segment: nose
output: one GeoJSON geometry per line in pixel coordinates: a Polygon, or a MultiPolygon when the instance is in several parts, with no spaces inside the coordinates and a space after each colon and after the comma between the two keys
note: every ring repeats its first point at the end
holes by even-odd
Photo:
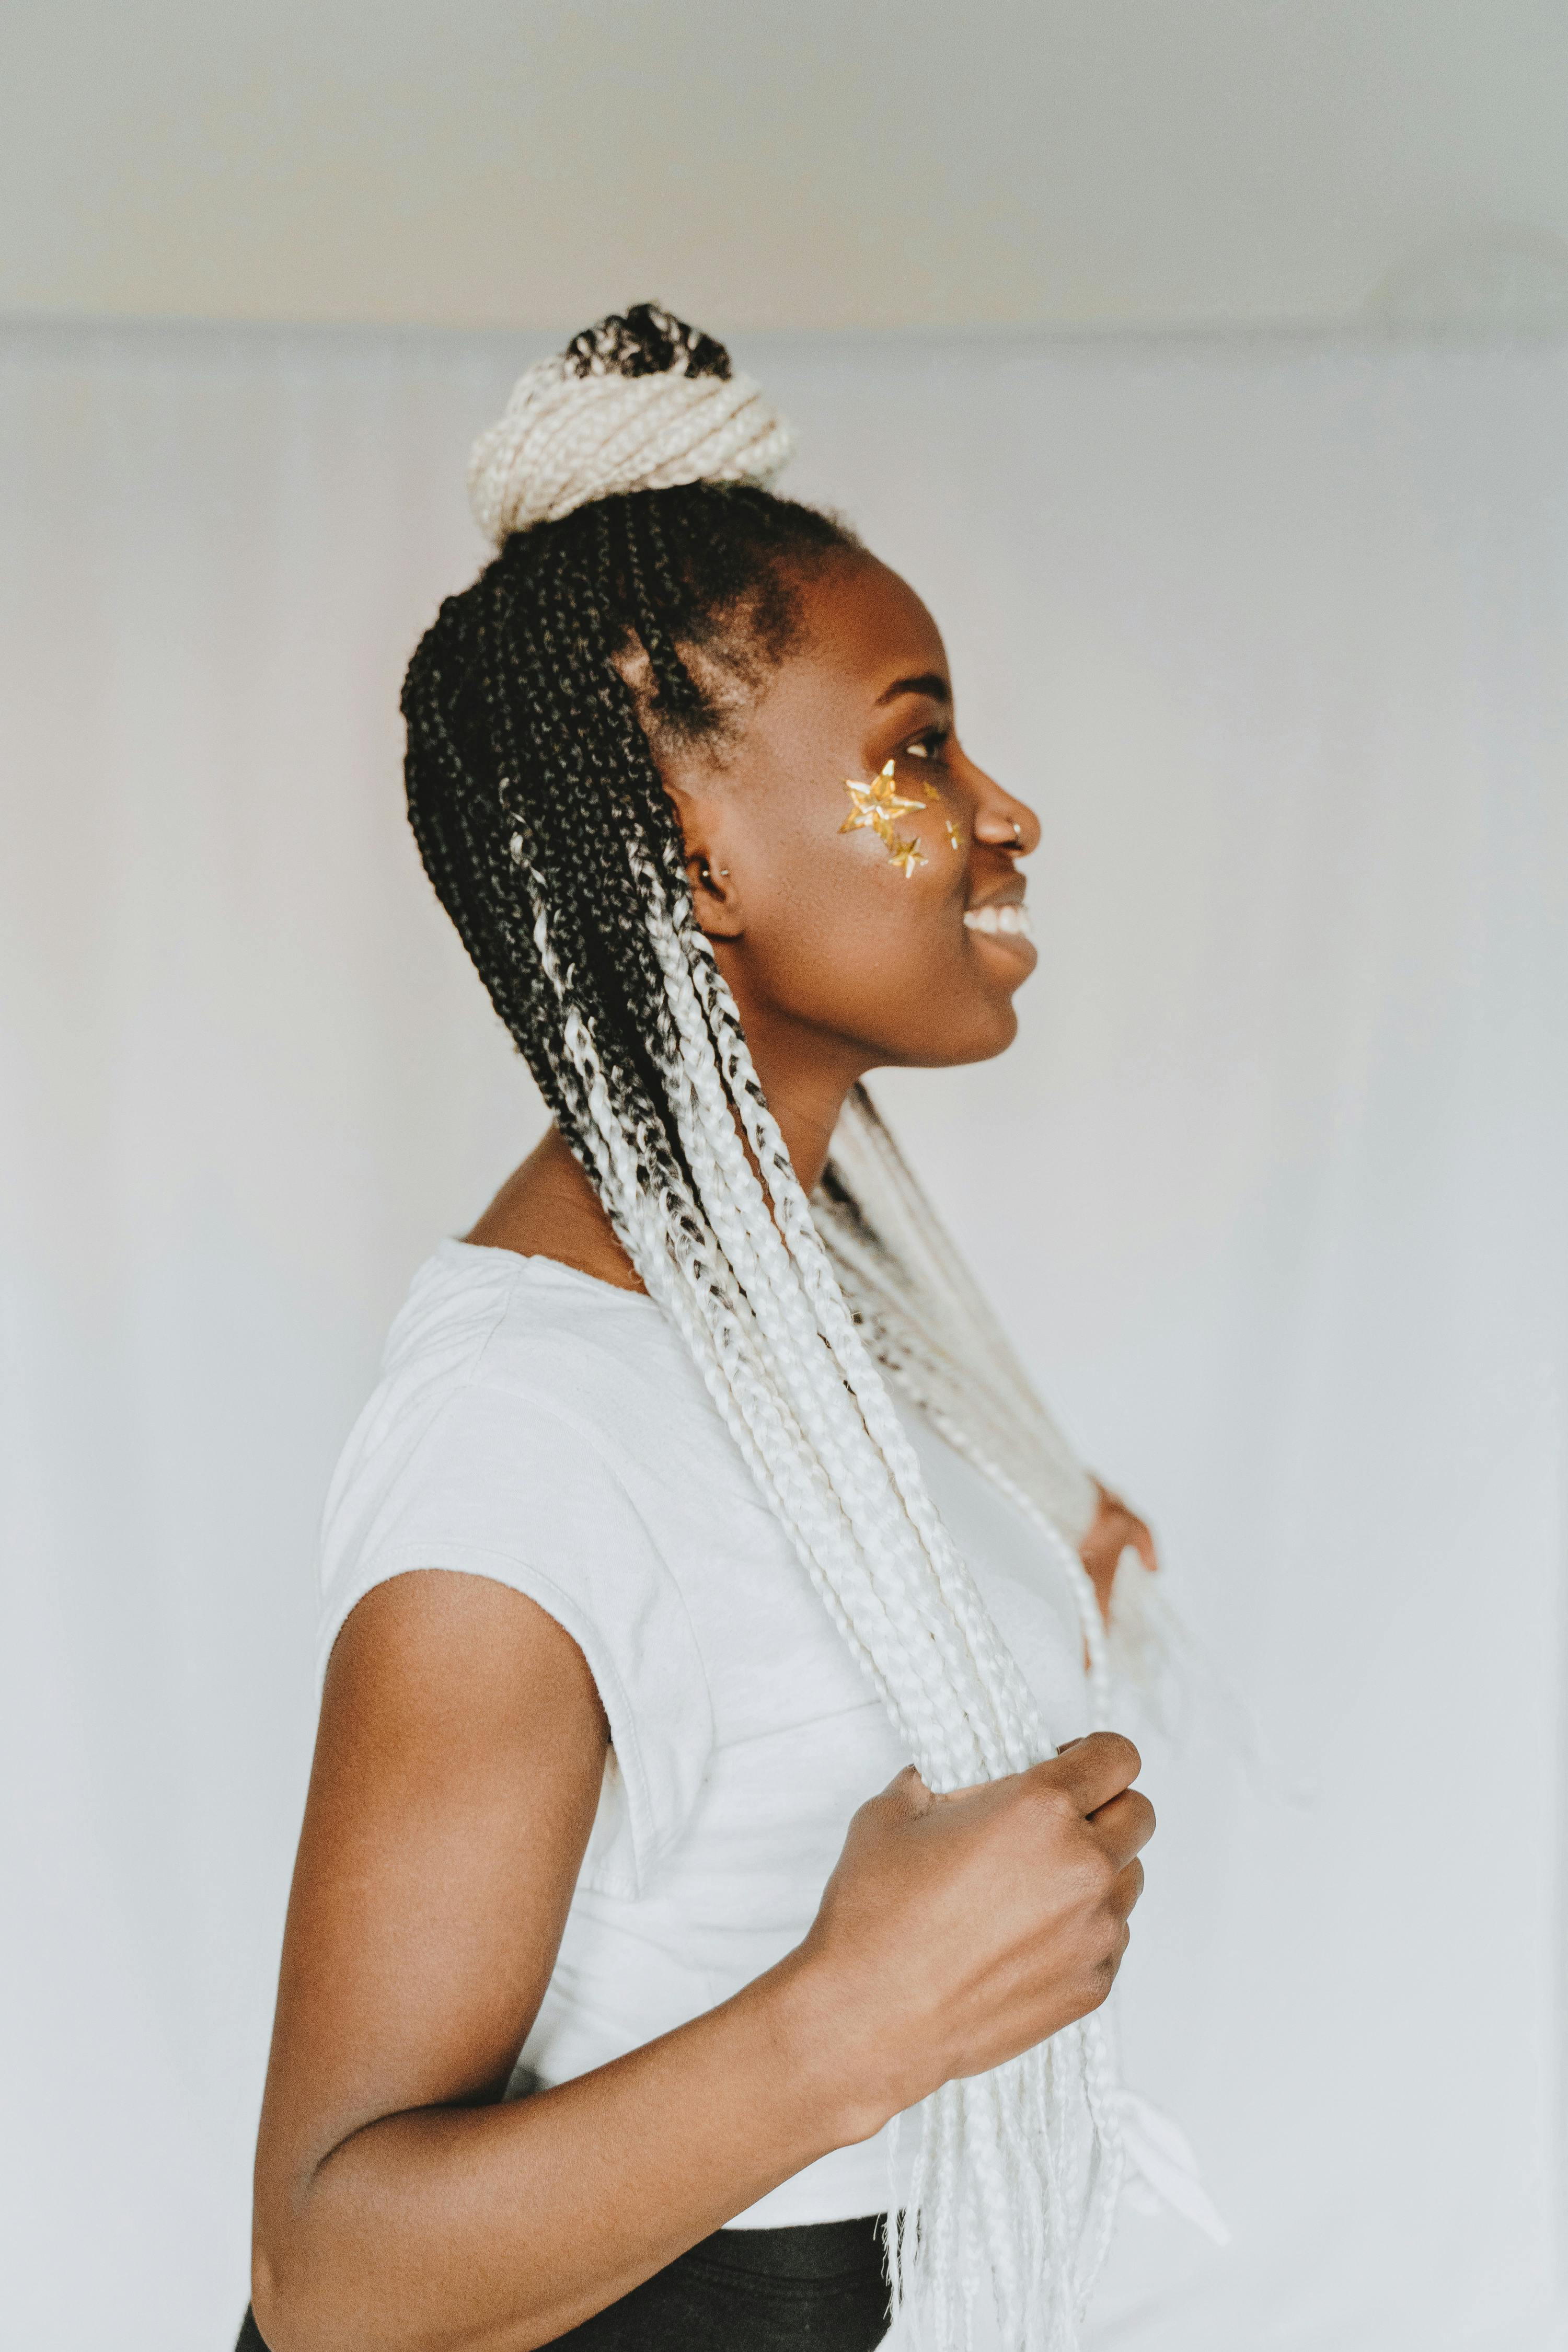
{"type": "Polygon", "coordinates": [[[984,771],[968,761],[970,782],[975,794],[973,830],[975,840],[1020,855],[1027,855],[1038,846],[1041,835],[1040,822],[1029,805],[1007,792],[984,771]]]}

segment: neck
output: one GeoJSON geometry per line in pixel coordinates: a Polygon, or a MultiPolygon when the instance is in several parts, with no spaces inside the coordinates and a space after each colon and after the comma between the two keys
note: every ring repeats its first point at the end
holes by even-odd
{"type": "Polygon", "coordinates": [[[820,1182],[845,1103],[856,1084],[876,1065],[877,1056],[852,1039],[784,1011],[752,985],[750,968],[733,942],[720,941],[715,959],[731,992],[756,1075],[799,1181],[808,1197],[820,1182]]]}
{"type": "Polygon", "coordinates": [[[799,1182],[808,1197],[821,1181],[845,1102],[867,1066],[831,1054],[771,1054],[760,1048],[748,1030],[748,1040],[766,1102],[776,1122],[799,1182]]]}
{"type": "MultiPolygon", "coordinates": [[[[466,1238],[474,1244],[552,1258],[618,1287],[640,1291],[645,1288],[616,1237],[595,1189],[558,1129],[553,1126],[507,1182],[466,1238]]],[[[862,1069],[828,1053],[789,1050],[790,1041],[748,1035],[758,1076],[802,1188],[809,1195],[821,1180],[843,1104],[862,1069]]]]}

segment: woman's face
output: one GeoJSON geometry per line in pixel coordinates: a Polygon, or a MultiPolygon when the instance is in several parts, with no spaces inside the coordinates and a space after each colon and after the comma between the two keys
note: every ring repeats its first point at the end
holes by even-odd
{"type": "Polygon", "coordinates": [[[1019,914],[1026,885],[1015,861],[1038,845],[1038,820],[965,755],[957,735],[943,641],[925,606],[900,577],[870,556],[846,556],[802,586],[803,631],[716,760],[703,751],[664,765],[684,828],[696,905],[756,1054],[816,1044],[826,1057],[858,1071],[885,1065],[940,1066],[984,1059],[1004,1050],[1016,1033],[1013,994],[1037,961],[1019,914]]]}

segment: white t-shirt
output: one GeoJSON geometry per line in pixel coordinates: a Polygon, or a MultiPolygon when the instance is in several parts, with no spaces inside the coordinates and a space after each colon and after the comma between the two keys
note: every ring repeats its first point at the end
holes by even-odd
{"type": "MultiPolygon", "coordinates": [[[[531,1597],[583,1648],[608,1717],[612,1744],[601,1800],[551,1983],[514,2075],[512,2092],[566,2080],[615,2058],[725,2000],[786,1954],[807,1931],[855,1809],[909,1761],[784,1533],[763,1500],[682,1343],[654,1302],[545,1259],[446,1241],[420,1270],[390,1332],[380,1382],[353,1432],[332,1482],[324,1521],[320,1672],[347,1614],[369,1589],[402,1571],[444,1568],[492,1577],[531,1597]]],[[[1023,1515],[911,1414],[905,1415],[932,1495],[1059,1741],[1089,1728],[1077,1614],[1062,1577],[1023,1515]]],[[[737,2218],[753,2227],[847,2219],[888,2209],[891,2189],[886,2135],[815,2162],[737,2218]]]]}

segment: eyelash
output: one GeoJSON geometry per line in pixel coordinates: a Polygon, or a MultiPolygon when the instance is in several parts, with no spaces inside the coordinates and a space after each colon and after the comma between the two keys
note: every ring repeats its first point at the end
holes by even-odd
{"type": "Polygon", "coordinates": [[[950,738],[950,730],[940,727],[933,727],[924,731],[903,747],[903,755],[921,759],[928,761],[940,761],[950,738]]]}

